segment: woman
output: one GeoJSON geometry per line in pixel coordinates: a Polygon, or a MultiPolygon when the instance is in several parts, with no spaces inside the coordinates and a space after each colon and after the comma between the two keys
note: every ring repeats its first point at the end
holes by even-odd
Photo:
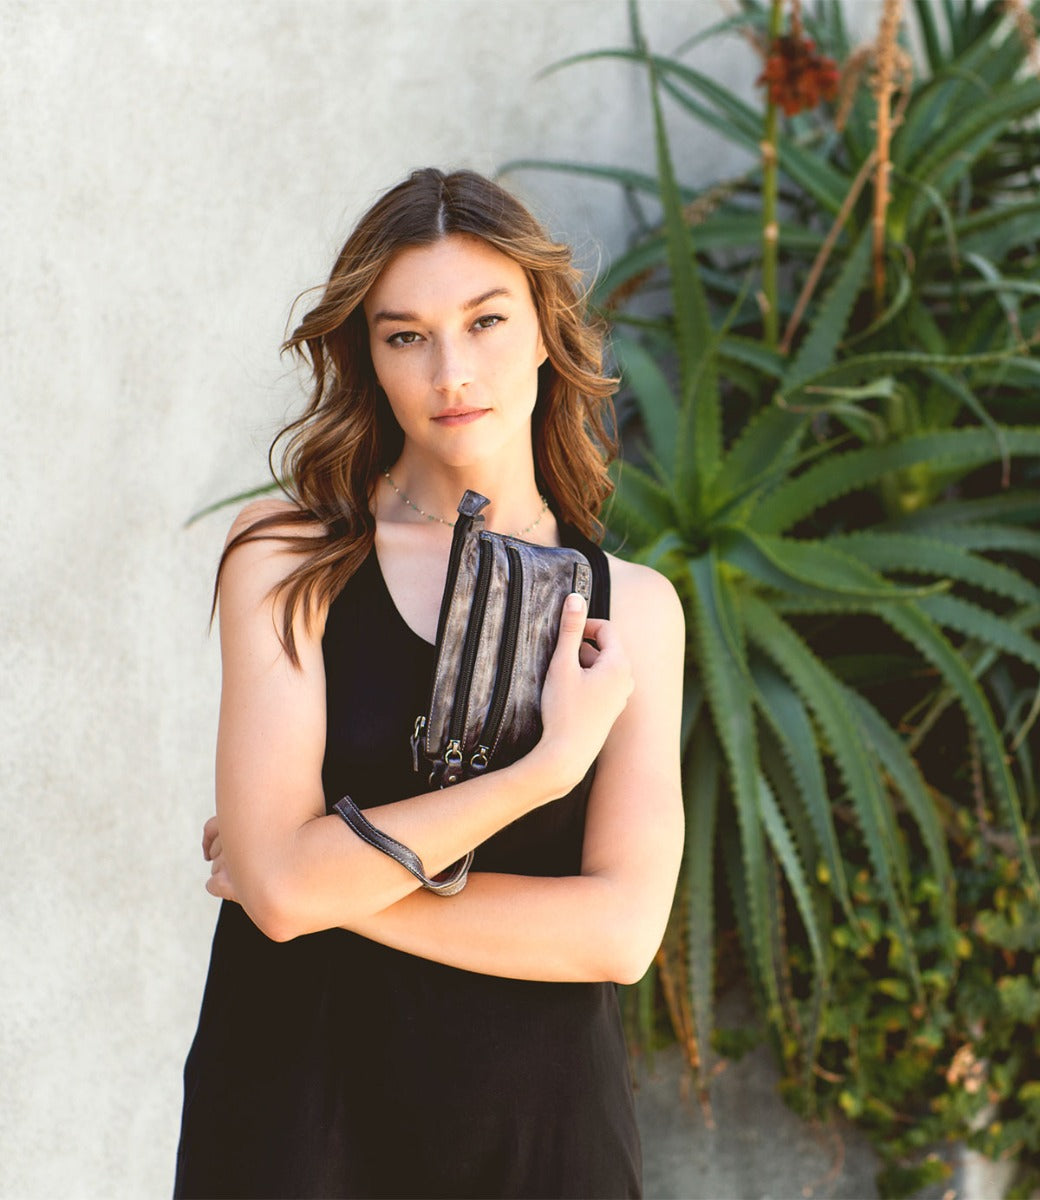
{"type": "Polygon", "coordinates": [[[614,382],[602,376],[599,333],[586,323],[571,258],[506,191],[474,173],[421,170],[389,192],[363,218],[341,251],[320,301],[286,343],[309,360],[315,386],[307,412],[290,427],[283,474],[291,480],[291,501],[251,504],[234,523],[217,576],[223,673],[216,779],[217,815],[203,832],[211,893],[223,899],[198,1031],[187,1061],[177,1196],[638,1196],[639,1148],[614,984],[642,976],[663,934],[683,842],[677,747],[684,640],[681,608],[669,583],[649,569],[608,558],[593,542],[598,507],[609,490],[604,412],[614,382]],[[453,513],[466,487],[488,495],[487,527],[536,542],[582,548],[594,569],[592,605],[568,597],[542,698],[543,737],[519,762],[438,792],[423,793],[407,745],[416,715],[426,709],[453,513]],[[331,808],[347,792],[381,830],[413,849],[433,875],[477,848],[467,888],[448,900],[420,888],[410,873],[357,837],[331,808]]]}

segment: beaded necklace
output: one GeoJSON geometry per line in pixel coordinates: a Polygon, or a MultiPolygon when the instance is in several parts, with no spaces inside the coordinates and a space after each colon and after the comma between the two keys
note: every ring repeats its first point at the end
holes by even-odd
{"type": "MultiPolygon", "coordinates": [[[[428,513],[412,501],[397,485],[390,475],[389,470],[385,467],[381,472],[393,490],[404,503],[428,521],[437,522],[452,528],[455,523],[433,513],[428,513]]],[[[520,538],[534,530],[540,523],[548,509],[548,500],[540,494],[542,506],[536,519],[529,525],[511,536],[520,538]]]]}

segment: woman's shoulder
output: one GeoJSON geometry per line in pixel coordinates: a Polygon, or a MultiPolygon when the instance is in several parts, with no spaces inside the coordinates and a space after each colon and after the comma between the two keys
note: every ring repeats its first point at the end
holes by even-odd
{"type": "Polygon", "coordinates": [[[273,594],[292,572],[310,557],[327,533],[326,526],[290,500],[263,498],[247,503],[233,519],[225,541],[220,571],[220,591],[223,601],[237,595],[254,603],[263,600],[269,603],[277,599],[273,594]]]}
{"type": "Polygon", "coordinates": [[[237,513],[230,526],[225,543],[225,549],[239,538],[253,531],[258,535],[256,540],[272,541],[297,536],[321,537],[326,533],[326,526],[307,514],[292,500],[273,497],[264,497],[249,502],[237,513]]]}
{"type": "Polygon", "coordinates": [[[607,553],[611,584],[611,616],[613,620],[639,628],[657,624],[666,635],[681,636],[685,628],[683,608],[675,588],[666,576],[649,566],[629,561],[607,553]]]}

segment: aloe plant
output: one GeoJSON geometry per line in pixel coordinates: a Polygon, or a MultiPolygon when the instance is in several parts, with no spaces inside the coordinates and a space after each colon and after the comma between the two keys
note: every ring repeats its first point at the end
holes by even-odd
{"type": "MultiPolygon", "coordinates": [[[[775,137],[780,172],[782,269],[798,283],[840,219],[835,247],[788,354],[775,351],[750,292],[761,258],[758,218],[747,200],[759,183],[757,172],[697,194],[676,179],[661,97],[753,150],[763,136],[763,116],[720,84],[647,48],[632,4],[633,46],[579,57],[623,59],[647,71],[653,107],[657,177],[599,166],[582,169],[657,200],[661,218],[643,221],[634,244],[600,279],[593,295],[615,325],[615,349],[642,442],[617,471],[618,488],[608,519],[614,547],[667,573],[684,599],[690,631],[684,734],[687,851],[675,913],[658,962],[668,1004],[692,1063],[703,1067],[713,1023],[716,864],[724,864],[749,971],[788,1061],[810,1069],[828,989],[831,923],[837,913],[856,928],[843,826],[850,813],[896,936],[902,966],[920,999],[907,838],[922,847],[939,888],[939,919],[952,963],[953,891],[943,807],[921,747],[943,713],[959,710],[1031,889],[1040,889],[1021,800],[1035,804],[1035,781],[1012,725],[1008,663],[1039,672],[1040,589],[1012,563],[1040,557],[1040,536],[1027,526],[1040,511],[1037,494],[1024,490],[948,501],[944,493],[995,464],[1034,470],[1040,451],[1032,343],[1040,320],[1035,285],[1017,275],[1035,264],[1034,201],[1011,195],[1021,182],[1002,151],[1018,118],[1040,110],[1040,81],[1015,74],[1025,52],[978,13],[969,38],[958,24],[946,46],[923,2],[932,77],[916,87],[893,141],[888,235],[894,248],[886,308],[871,311],[869,212],[855,196],[870,149],[868,97],[856,102],[842,140],[800,119],[775,137]],[[894,660],[924,678],[899,712],[879,707],[870,690],[894,660]],[[672,307],[660,316],[627,315],[619,298],[665,273],[672,307]],[[808,982],[791,980],[786,947],[794,937],[806,946],[808,982]],[[1001,425],[986,408],[998,390],[1004,409],[1029,423],[1001,425]],[[856,653],[827,653],[844,628],[856,653]],[[1001,203],[1009,228],[978,206],[1001,203]]],[[[823,12],[843,52],[840,8],[823,12]]],[[[651,1014],[648,979],[636,1003],[645,1023],[651,1014]]]]}
{"type": "MultiPolygon", "coordinates": [[[[949,427],[966,411],[985,422],[992,403],[1012,422],[1029,414],[1039,369],[1030,352],[1040,330],[1040,287],[1037,283],[1040,166],[1035,131],[1021,123],[1040,108],[1040,79],[1026,70],[1027,48],[995,4],[945,3],[946,27],[941,29],[934,0],[917,0],[914,10],[928,56],[891,139],[888,292],[882,312],[872,312],[866,302],[870,289],[862,235],[870,216],[863,169],[874,148],[876,110],[868,88],[859,87],[841,132],[817,114],[803,113],[777,132],[775,142],[781,180],[779,228],[780,268],[785,284],[773,301],[787,324],[799,291],[831,233],[837,241],[826,266],[835,277],[855,259],[861,269],[845,280],[854,291],[855,326],[847,331],[850,347],[865,357],[878,350],[916,350],[931,356],[969,356],[948,378],[935,370],[934,361],[901,362],[900,380],[886,403],[873,406],[880,421],[920,428],[949,427]]],[[[677,108],[756,157],[744,178],[701,189],[679,188],[684,203],[695,215],[698,260],[707,303],[718,326],[735,303],[719,356],[733,382],[745,381],[753,394],[756,378],[745,374],[761,358],[763,317],[752,293],[740,294],[746,270],[760,271],[763,174],[757,161],[764,132],[763,116],[752,103],[673,56],[650,55],[660,90],[677,108]]],[[[646,329],[647,317],[635,317],[615,302],[672,259],[669,235],[662,224],[644,217],[643,236],[598,279],[593,297],[619,326],[646,329]]],[[[661,199],[659,180],[651,175],[599,164],[515,160],[502,170],[536,166],[615,180],[635,198],[661,199]]],[[[839,4],[820,4],[807,29],[841,58],[854,58],[839,4]]],[[[696,40],[749,25],[765,33],[778,8],[745,0],[743,16],[719,22],[696,40]]],[[[649,52],[635,45],[567,58],[555,66],[597,59],[643,64],[649,52]]],[[[837,409],[838,419],[854,421],[868,397],[853,397],[837,409]]],[[[826,333],[827,311],[816,305],[818,337],[826,333]]],[[[799,327],[788,331],[787,346],[800,341],[799,327]]],[[[668,335],[668,321],[649,322],[668,335]]]]}

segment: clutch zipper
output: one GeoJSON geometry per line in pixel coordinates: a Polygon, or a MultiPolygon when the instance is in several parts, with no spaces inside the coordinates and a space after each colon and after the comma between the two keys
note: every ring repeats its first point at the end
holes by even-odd
{"type": "MultiPolygon", "coordinates": [[[[439,660],[445,627],[456,584],[466,537],[482,509],[488,502],[486,498],[467,492],[459,506],[459,516],[455,521],[444,590],[439,612],[435,646],[435,658],[439,660]],[[474,500],[467,505],[472,494],[474,500]]],[[[413,770],[419,773],[421,749],[425,741],[424,749],[427,757],[431,757],[435,751],[428,743],[428,717],[423,713],[416,718],[410,740],[413,770]]]]}
{"type": "Polygon", "coordinates": [[[456,583],[466,536],[473,523],[474,517],[465,515],[461,513],[455,523],[449,557],[446,580],[439,612],[435,648],[439,657],[443,635],[456,583]]]}
{"type": "Polygon", "coordinates": [[[412,765],[413,771],[417,773],[420,769],[420,746],[427,721],[426,715],[421,715],[416,718],[410,741],[412,757],[412,765]]]}
{"type": "Polygon", "coordinates": [[[450,765],[458,765],[462,759],[461,741],[464,735],[466,718],[473,673],[491,578],[493,548],[483,537],[479,544],[478,572],[461,656],[460,667],[448,730],[448,738],[445,754],[445,762],[450,765]]]}
{"type": "Polygon", "coordinates": [[[515,546],[507,545],[509,576],[506,612],[498,660],[498,670],[486,720],[475,751],[470,760],[470,767],[477,772],[485,771],[497,746],[498,737],[508,697],[518,643],[523,593],[523,570],[521,554],[515,546]]]}

